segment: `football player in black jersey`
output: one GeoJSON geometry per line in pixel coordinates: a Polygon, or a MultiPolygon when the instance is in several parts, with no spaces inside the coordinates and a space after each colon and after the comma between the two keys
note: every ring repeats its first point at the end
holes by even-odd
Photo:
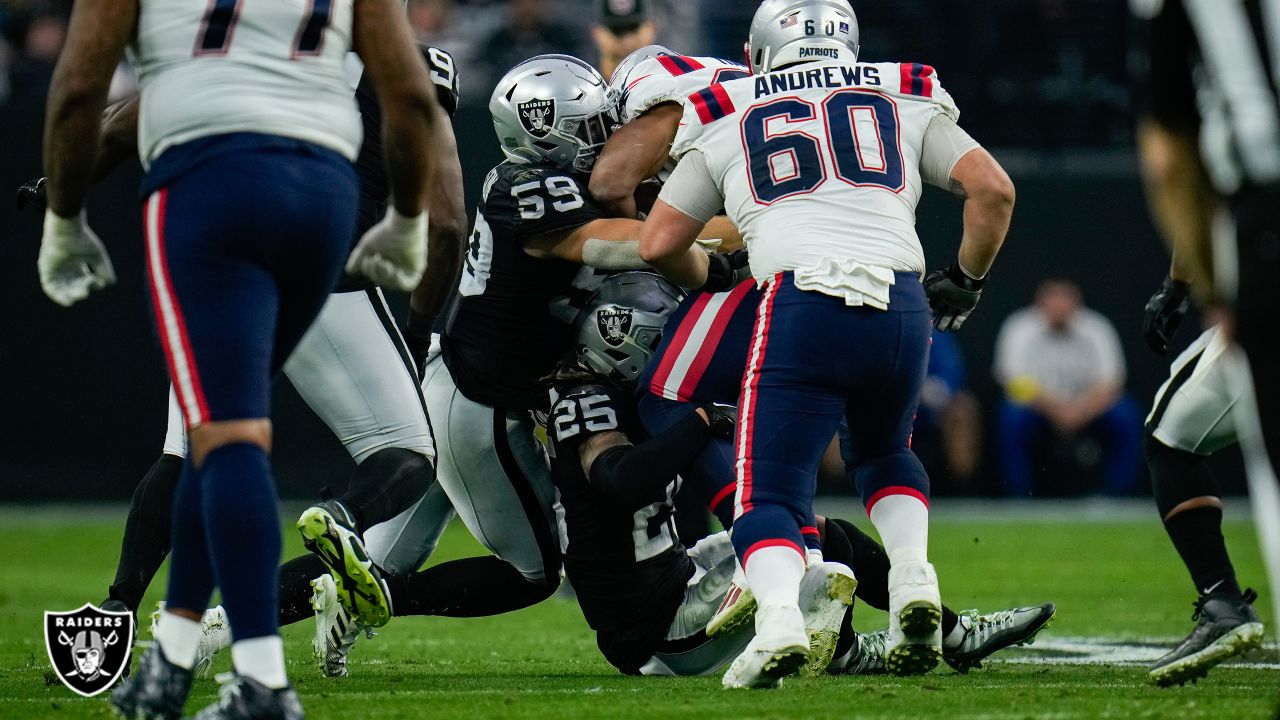
{"type": "MultiPolygon", "coordinates": [[[[709,640],[704,627],[729,588],[736,561],[726,533],[715,534],[687,550],[675,535],[673,502],[679,486],[678,472],[688,466],[714,436],[732,436],[737,412],[730,406],[703,406],[660,435],[647,437],[634,410],[634,382],[659,343],[665,318],[678,306],[681,291],[651,272],[622,273],[606,279],[575,321],[575,359],[561,364],[554,377],[552,409],[548,425],[552,471],[563,509],[568,543],[564,554],[565,570],[605,658],[625,674],[703,675],[718,671],[741,652],[753,633],[750,627],[709,640]]],[[[850,569],[838,562],[817,562],[808,567],[800,596],[812,645],[808,673],[821,674],[831,663],[856,584],[850,569]]]]}
{"type": "MultiPolygon", "coordinates": [[[[441,350],[427,359],[422,386],[430,413],[437,418],[438,480],[470,532],[495,555],[469,559],[448,570],[452,578],[465,576],[471,592],[467,604],[441,594],[442,570],[435,568],[393,580],[395,614],[486,614],[517,609],[546,599],[558,585],[560,565],[559,536],[553,506],[555,493],[537,437],[534,414],[547,412],[546,392],[540,382],[571,344],[573,305],[589,294],[595,270],[645,267],[635,250],[642,223],[629,219],[607,219],[585,189],[594,159],[616,121],[615,98],[604,79],[586,63],[567,55],[535,56],[509,71],[498,83],[490,102],[497,138],[508,159],[488,173],[470,237],[460,282],[443,323],[441,350]]],[[[425,505],[402,526],[403,551],[385,559],[397,568],[419,568],[424,556],[413,540],[430,534],[443,523],[439,508],[425,505]]],[[[734,245],[741,241],[732,225],[723,220],[707,232],[734,245]]]]}
{"type": "MultiPolygon", "coordinates": [[[[349,276],[341,281],[309,332],[285,365],[285,372],[301,395],[343,442],[357,464],[346,494],[309,510],[306,516],[318,530],[311,542],[324,552],[359,558],[360,533],[402,512],[432,488],[419,504],[447,505],[447,501],[433,483],[434,443],[416,371],[378,288],[364,280],[349,276]]],[[[171,401],[169,431],[162,454],[138,486],[129,513],[117,573],[103,608],[136,611],[145,591],[170,548],[170,509],[187,444],[182,419],[171,401]]],[[[451,127],[440,123],[434,142],[437,161],[429,199],[429,261],[435,270],[425,275],[417,292],[425,298],[444,297],[457,276],[445,269],[460,266],[466,219],[462,201],[461,172],[451,127]]],[[[355,93],[364,124],[365,138],[357,164],[360,187],[359,223],[353,239],[378,222],[386,212],[388,189],[381,148],[381,113],[369,78],[362,78],[355,93]]],[[[111,106],[103,116],[103,143],[94,168],[93,181],[100,180],[136,153],[138,97],[111,106]]],[[[325,564],[317,555],[307,555],[284,564],[280,577],[281,624],[294,622],[311,615],[312,579],[327,573],[325,564]]],[[[437,48],[421,48],[442,106],[452,115],[458,104],[458,82],[452,57],[437,48]]],[[[230,640],[219,608],[206,615],[206,637],[201,649],[203,658],[230,640]]],[[[19,205],[43,206],[43,181],[32,181],[19,190],[19,205]]],[[[395,532],[373,532],[369,553],[378,561],[395,532]]],[[[331,581],[325,586],[331,620],[337,614],[336,587],[331,581]]],[[[335,575],[340,581],[352,579],[344,564],[335,575]]]]}

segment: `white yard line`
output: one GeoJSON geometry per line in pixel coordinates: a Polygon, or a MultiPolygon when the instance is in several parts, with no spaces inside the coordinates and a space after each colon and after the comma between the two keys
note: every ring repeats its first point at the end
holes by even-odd
{"type": "MultiPolygon", "coordinates": [[[[1087,637],[1060,637],[1048,636],[1037,639],[1033,645],[1008,649],[992,657],[989,661],[1021,664],[1056,665],[1148,665],[1173,648],[1180,639],[1172,638],[1163,640],[1129,641],[1087,637]]],[[[1276,659],[1280,646],[1265,643],[1263,650],[1249,653],[1242,658],[1227,661],[1223,666],[1265,670],[1280,670],[1280,663],[1276,659]]]]}

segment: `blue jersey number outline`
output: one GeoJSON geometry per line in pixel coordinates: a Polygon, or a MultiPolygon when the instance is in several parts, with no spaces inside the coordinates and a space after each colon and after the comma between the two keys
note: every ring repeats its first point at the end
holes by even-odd
{"type": "Polygon", "coordinates": [[[741,122],[743,144],[748,154],[748,173],[754,197],[759,204],[770,205],[782,199],[813,192],[829,178],[823,156],[830,157],[838,178],[854,187],[878,187],[897,193],[905,187],[905,171],[899,134],[900,126],[896,104],[892,99],[879,93],[857,89],[844,89],[831,94],[822,102],[822,114],[827,138],[826,153],[822,152],[823,143],[818,137],[802,131],[769,132],[770,122],[794,123],[816,119],[817,113],[813,104],[795,97],[780,98],[751,108],[741,122]],[[870,113],[880,152],[879,161],[866,163],[860,149],[858,123],[854,120],[858,112],[870,113]],[[791,173],[778,179],[775,160],[784,153],[792,157],[791,173]]]}
{"type": "MultiPolygon", "coordinates": [[[[195,45],[194,55],[223,55],[228,52],[244,0],[212,0],[204,16],[200,32],[195,45]]],[[[331,20],[334,0],[311,0],[310,6],[303,18],[294,40],[293,57],[318,55],[323,45],[324,36],[331,20]]]]}

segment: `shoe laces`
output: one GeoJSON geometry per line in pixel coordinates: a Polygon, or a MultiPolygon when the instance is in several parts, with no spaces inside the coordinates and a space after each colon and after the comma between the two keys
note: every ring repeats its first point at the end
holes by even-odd
{"type": "Polygon", "coordinates": [[[859,634],[858,638],[859,642],[857,653],[850,666],[843,671],[850,674],[862,674],[871,669],[882,668],[884,664],[885,648],[888,641],[888,633],[885,629],[874,633],[864,634],[859,634]]]}

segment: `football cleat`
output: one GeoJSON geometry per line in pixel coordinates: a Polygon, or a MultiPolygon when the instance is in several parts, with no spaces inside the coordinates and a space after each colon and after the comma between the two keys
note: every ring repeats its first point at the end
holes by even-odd
{"type": "Polygon", "coordinates": [[[746,583],[744,574],[739,563],[728,590],[715,613],[707,624],[705,632],[711,638],[728,634],[745,627],[753,620],[756,609],[756,602],[753,594],[746,583]]]}
{"type": "Polygon", "coordinates": [[[806,664],[809,652],[809,639],[804,616],[797,606],[765,606],[757,609],[755,614],[756,634],[744,650],[733,662],[723,677],[722,686],[728,689],[758,688],[763,689],[778,687],[784,677],[796,673],[806,664]]]}
{"type": "Polygon", "coordinates": [[[228,673],[219,675],[217,679],[221,684],[219,700],[214,704],[206,707],[193,716],[191,720],[303,720],[304,714],[298,696],[292,687],[273,690],[248,677],[228,673]]]}
{"type": "Polygon", "coordinates": [[[371,627],[381,627],[389,622],[393,613],[390,591],[380,569],[368,556],[360,536],[354,530],[355,522],[339,501],[328,500],[308,508],[300,517],[297,525],[307,549],[322,559],[328,568],[336,586],[338,600],[352,617],[371,627]]]}
{"type": "Polygon", "coordinates": [[[313,595],[310,602],[315,611],[316,626],[313,641],[313,655],[324,675],[333,678],[348,677],[347,656],[363,631],[371,639],[376,633],[352,619],[337,599],[337,591],[332,577],[326,574],[312,580],[313,595]]]}
{"type": "MultiPolygon", "coordinates": [[[[201,637],[197,647],[196,659],[192,671],[195,678],[204,678],[210,675],[213,656],[218,652],[230,647],[232,640],[229,623],[224,608],[220,605],[205,611],[202,617],[201,637]]],[[[150,632],[154,638],[161,611],[165,608],[165,601],[160,601],[151,615],[150,632]]]]}
{"type": "Polygon", "coordinates": [[[170,662],[165,656],[158,643],[152,643],[143,655],[134,674],[120,683],[110,696],[110,703],[119,715],[130,720],[175,720],[180,717],[189,695],[193,679],[193,673],[170,662]]]}
{"type": "MultiPolygon", "coordinates": [[[[130,647],[135,646],[137,641],[138,626],[137,615],[136,611],[121,601],[116,599],[109,598],[101,602],[98,607],[103,610],[110,612],[131,612],[134,616],[134,620],[132,634],[130,641],[130,647]]],[[[122,677],[128,677],[131,672],[131,667],[127,664],[122,673],[122,677]]]]}
{"type": "Polygon", "coordinates": [[[887,672],[885,661],[885,654],[888,637],[888,629],[866,634],[858,634],[857,645],[852,657],[848,659],[844,667],[835,672],[839,674],[862,675],[883,674],[887,672]]]}
{"type": "Polygon", "coordinates": [[[1253,590],[1247,590],[1241,595],[1221,593],[1201,595],[1194,605],[1196,609],[1191,619],[1198,621],[1189,636],[1170,652],[1158,659],[1150,669],[1149,678],[1160,687],[1179,685],[1205,677],[1211,668],[1228,659],[1261,647],[1265,627],[1251,604],[1258,597],[1253,590]]]}
{"type": "Polygon", "coordinates": [[[961,613],[958,621],[964,632],[963,637],[955,647],[943,646],[943,660],[957,672],[966,673],[971,669],[981,667],[981,661],[994,653],[1015,645],[1024,645],[1032,643],[1036,635],[1050,623],[1056,611],[1054,603],[1046,603],[1038,606],[1017,608],[979,615],[975,609],[961,613]]]}
{"type": "Polygon", "coordinates": [[[840,635],[841,626],[846,612],[853,603],[853,595],[858,583],[851,570],[839,563],[829,562],[820,562],[808,567],[801,584],[799,599],[809,640],[809,652],[805,665],[800,671],[801,676],[814,677],[824,674],[832,661],[840,635]]]}
{"type": "Polygon", "coordinates": [[[936,574],[932,565],[925,561],[904,562],[890,567],[889,588],[890,599],[888,641],[886,648],[885,663],[889,672],[900,676],[925,674],[933,669],[941,658],[941,604],[936,574]]]}

